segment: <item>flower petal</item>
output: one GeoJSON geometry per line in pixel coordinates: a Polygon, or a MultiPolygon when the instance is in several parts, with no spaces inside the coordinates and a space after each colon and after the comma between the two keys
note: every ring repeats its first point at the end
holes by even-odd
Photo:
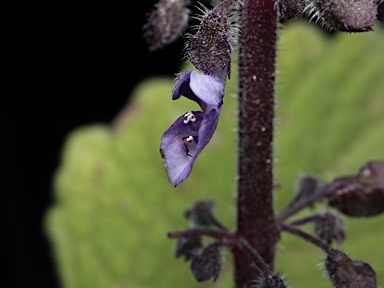
{"type": "Polygon", "coordinates": [[[190,75],[190,87],[196,96],[208,105],[221,106],[224,94],[225,83],[219,80],[219,78],[209,75],[202,74],[192,71],[190,75]]]}
{"type": "Polygon", "coordinates": [[[219,117],[219,113],[217,110],[213,109],[209,113],[205,113],[199,130],[198,137],[198,142],[195,153],[192,157],[194,161],[211,139],[216,129],[218,123],[219,117]]]}
{"type": "Polygon", "coordinates": [[[194,162],[203,149],[210,141],[218,123],[219,112],[214,109],[205,114],[202,112],[192,112],[197,121],[185,123],[185,117],[184,115],[178,118],[167,131],[163,134],[161,142],[160,150],[169,180],[175,187],[185,180],[189,175],[191,173],[194,162]]]}
{"type": "Polygon", "coordinates": [[[203,112],[199,111],[197,112],[191,112],[195,115],[196,121],[185,124],[184,122],[185,118],[184,115],[180,117],[173,123],[169,129],[165,131],[162,137],[160,148],[160,151],[169,180],[175,187],[189,176],[193,165],[191,154],[187,153],[186,147],[189,149],[185,140],[190,136],[198,136],[198,130],[203,120],[203,112]]]}
{"type": "Polygon", "coordinates": [[[191,73],[194,71],[190,70],[182,73],[179,73],[176,79],[175,87],[173,91],[172,100],[176,100],[181,97],[181,95],[185,96],[187,98],[196,102],[201,106],[199,102],[201,102],[201,101],[194,93],[189,86],[190,82],[191,73]]]}
{"type": "Polygon", "coordinates": [[[224,94],[225,83],[221,81],[217,77],[209,75],[201,74],[194,71],[188,71],[183,73],[178,76],[172,98],[174,100],[178,99],[182,95],[198,103],[204,112],[208,106],[206,105],[212,106],[221,107],[224,94]]]}

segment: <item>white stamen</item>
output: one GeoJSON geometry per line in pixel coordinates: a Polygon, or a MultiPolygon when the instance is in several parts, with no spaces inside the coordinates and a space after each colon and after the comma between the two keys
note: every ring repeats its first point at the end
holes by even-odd
{"type": "MultiPolygon", "coordinates": [[[[185,118],[183,122],[184,124],[188,124],[190,122],[195,122],[196,120],[196,118],[194,114],[190,111],[191,112],[188,112],[185,114],[184,115],[185,118]]],[[[190,137],[192,137],[191,135],[190,137]]]]}
{"type": "Polygon", "coordinates": [[[193,141],[194,137],[192,136],[188,136],[186,139],[187,142],[190,143],[193,141]]]}

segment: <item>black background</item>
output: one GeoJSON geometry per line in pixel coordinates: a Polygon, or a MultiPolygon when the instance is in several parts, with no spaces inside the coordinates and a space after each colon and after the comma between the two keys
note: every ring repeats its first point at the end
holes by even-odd
{"type": "Polygon", "coordinates": [[[142,35],[147,15],[154,5],[155,0],[125,1],[120,4],[80,4],[72,5],[62,2],[45,6],[36,3],[6,8],[2,7],[0,22],[1,51],[0,58],[1,79],[0,130],[0,174],[1,204],[0,215],[2,240],[0,256],[4,265],[1,271],[0,287],[60,287],[50,244],[45,234],[43,223],[47,209],[53,202],[52,177],[59,163],[61,149],[68,133],[76,127],[97,122],[109,123],[128,100],[131,90],[141,80],[154,75],[173,75],[178,71],[182,54],[183,38],[159,51],[151,53],[147,51],[147,45],[142,35]]]}

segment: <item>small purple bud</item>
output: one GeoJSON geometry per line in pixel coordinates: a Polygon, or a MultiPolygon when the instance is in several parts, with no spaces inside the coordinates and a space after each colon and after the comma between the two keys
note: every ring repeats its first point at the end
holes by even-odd
{"type": "Polygon", "coordinates": [[[376,288],[377,284],[375,271],[367,264],[363,262],[351,260],[346,254],[338,250],[332,249],[327,255],[325,262],[325,267],[329,277],[333,284],[334,288],[376,288]]]}
{"type": "Polygon", "coordinates": [[[189,9],[187,9],[185,0],[159,0],[155,7],[155,9],[148,18],[147,22],[144,26],[145,31],[144,36],[150,45],[148,50],[153,51],[159,49],[172,42],[180,36],[181,36],[187,27],[189,15],[189,9]]]}
{"type": "Polygon", "coordinates": [[[232,23],[231,18],[227,16],[228,9],[237,1],[231,0],[225,0],[211,10],[205,9],[205,11],[201,10],[204,14],[199,20],[198,31],[193,35],[188,35],[189,39],[186,46],[189,59],[194,66],[205,74],[211,75],[223,70],[226,69],[229,77],[230,71],[231,53],[236,40],[236,33],[238,29],[236,25],[232,23]]]}
{"type": "Polygon", "coordinates": [[[176,245],[175,256],[177,258],[181,258],[179,257],[184,256],[185,260],[188,261],[195,255],[197,255],[202,248],[203,247],[203,243],[201,237],[190,237],[186,238],[179,238],[176,245]]]}
{"type": "Polygon", "coordinates": [[[333,213],[327,211],[319,214],[314,223],[314,231],[317,236],[329,244],[334,240],[339,244],[343,243],[345,239],[345,229],[343,221],[339,216],[333,213]]]}
{"type": "Polygon", "coordinates": [[[210,226],[215,226],[221,229],[225,229],[221,223],[217,220],[215,216],[214,207],[215,205],[213,201],[205,200],[200,200],[195,203],[193,207],[187,210],[185,214],[187,218],[191,220],[194,225],[201,226],[209,227],[210,226]]]}
{"type": "Polygon", "coordinates": [[[313,195],[317,193],[325,186],[325,182],[321,179],[315,176],[311,175],[304,175],[299,179],[296,190],[296,194],[292,200],[287,207],[288,209],[299,202],[304,201],[313,195]]]}
{"type": "Polygon", "coordinates": [[[361,168],[357,175],[338,178],[333,182],[339,182],[343,187],[335,191],[328,196],[328,204],[346,215],[354,217],[366,217],[378,215],[384,212],[384,162],[378,161],[371,161],[361,168]]]}
{"type": "Polygon", "coordinates": [[[195,255],[191,260],[191,270],[193,275],[198,282],[211,281],[215,281],[218,277],[220,273],[222,267],[223,261],[222,256],[218,247],[219,246],[214,243],[207,246],[202,250],[201,250],[200,254],[195,255]]]}
{"type": "Polygon", "coordinates": [[[376,0],[310,0],[305,8],[303,12],[312,20],[314,20],[329,30],[334,30],[348,32],[357,32],[372,31],[372,27],[376,18],[378,5],[376,0]]]}

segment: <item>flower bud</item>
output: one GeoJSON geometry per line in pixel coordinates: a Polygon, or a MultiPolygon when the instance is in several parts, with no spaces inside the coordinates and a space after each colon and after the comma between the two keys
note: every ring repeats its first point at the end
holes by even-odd
{"type": "Polygon", "coordinates": [[[197,26],[198,30],[194,35],[188,35],[189,39],[186,46],[189,59],[194,66],[205,74],[214,74],[224,69],[229,77],[230,71],[231,52],[235,43],[237,28],[231,21],[231,17],[227,16],[228,10],[237,1],[229,0],[225,0],[211,10],[205,9],[204,15],[199,18],[200,24],[197,26]]]}
{"type": "Polygon", "coordinates": [[[306,5],[306,1],[304,0],[279,0],[281,1],[277,1],[278,8],[279,18],[281,21],[286,21],[291,19],[298,18],[302,17],[304,9],[305,9],[306,5]]]}
{"type": "Polygon", "coordinates": [[[321,179],[315,176],[311,175],[305,175],[301,177],[300,178],[297,184],[296,193],[294,197],[291,202],[287,205],[287,209],[302,201],[304,201],[309,198],[313,195],[317,193],[325,186],[325,182],[321,179]]]}
{"type": "Polygon", "coordinates": [[[222,256],[218,247],[215,242],[207,246],[202,250],[201,250],[200,254],[195,255],[191,260],[191,270],[193,275],[198,282],[209,281],[215,281],[218,277],[220,273],[222,267],[223,261],[222,256]]]}
{"type": "Polygon", "coordinates": [[[346,215],[354,217],[365,217],[378,215],[384,212],[384,162],[378,161],[371,161],[361,168],[357,175],[344,177],[336,179],[334,182],[339,182],[341,187],[339,188],[328,196],[328,204],[346,215]]]}
{"type": "Polygon", "coordinates": [[[314,222],[314,231],[317,236],[329,244],[334,240],[339,244],[343,243],[345,239],[345,229],[343,221],[339,216],[333,213],[326,211],[327,212],[320,213],[314,222]]]}
{"type": "Polygon", "coordinates": [[[150,15],[147,22],[144,27],[145,31],[144,36],[150,45],[148,50],[153,51],[161,48],[177,39],[184,32],[188,25],[189,11],[186,7],[185,0],[159,0],[155,8],[156,8],[150,15]]]}
{"type": "Polygon", "coordinates": [[[333,287],[338,288],[358,288],[362,287],[367,288],[376,288],[377,284],[375,271],[367,264],[363,262],[351,260],[346,254],[338,250],[332,249],[327,255],[325,262],[325,267],[329,277],[333,284],[333,287]]]}
{"type": "Polygon", "coordinates": [[[194,225],[208,227],[212,225],[217,227],[218,223],[218,222],[215,217],[214,208],[215,205],[213,201],[205,200],[200,200],[195,203],[193,207],[187,210],[185,214],[187,218],[191,220],[194,225]]]}
{"type": "Polygon", "coordinates": [[[310,0],[303,12],[312,20],[314,20],[329,30],[333,30],[349,32],[358,32],[371,31],[375,18],[376,20],[377,9],[378,5],[376,0],[310,0]]]}
{"type": "Polygon", "coordinates": [[[179,238],[176,245],[175,256],[177,258],[184,256],[185,260],[188,261],[202,249],[203,245],[201,237],[189,237],[187,238],[179,238]]]}

